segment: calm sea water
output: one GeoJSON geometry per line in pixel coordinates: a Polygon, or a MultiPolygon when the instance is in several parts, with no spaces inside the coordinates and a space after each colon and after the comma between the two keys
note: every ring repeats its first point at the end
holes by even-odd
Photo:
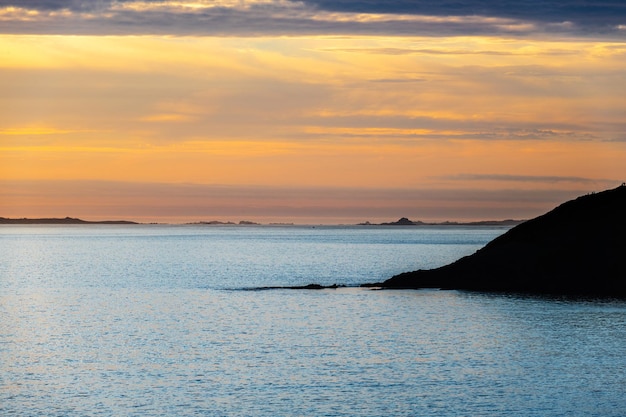
{"type": "Polygon", "coordinates": [[[358,283],[378,281],[405,270],[434,267],[471,253],[505,230],[501,228],[251,227],[151,226],[4,226],[0,228],[0,416],[570,416],[626,416],[626,302],[613,300],[582,300],[494,295],[448,291],[376,291],[354,287],[358,283]],[[353,285],[335,290],[255,290],[265,286],[303,285],[312,283],[353,285]]]}

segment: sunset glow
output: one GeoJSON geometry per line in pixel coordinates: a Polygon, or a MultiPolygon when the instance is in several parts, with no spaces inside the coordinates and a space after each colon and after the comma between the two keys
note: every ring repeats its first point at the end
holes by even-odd
{"type": "Polygon", "coordinates": [[[626,32],[618,27],[602,34],[576,20],[548,22],[522,15],[458,16],[407,10],[376,11],[325,9],[325,2],[262,1],[206,2],[112,2],[109,8],[65,7],[25,8],[14,2],[0,1],[0,199],[0,217],[79,217],[89,219],[123,218],[140,221],[254,220],[263,222],[334,223],[394,220],[402,216],[418,220],[468,220],[526,218],[541,214],[565,199],[622,184],[626,177],[626,32]],[[211,15],[228,12],[251,21],[240,27],[225,21],[211,25],[211,15]],[[160,15],[172,20],[165,29],[157,24],[160,15]]]}

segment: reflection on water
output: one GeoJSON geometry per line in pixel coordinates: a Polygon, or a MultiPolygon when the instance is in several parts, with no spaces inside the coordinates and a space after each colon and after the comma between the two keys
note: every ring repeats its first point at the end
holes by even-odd
{"type": "Polygon", "coordinates": [[[624,347],[626,340],[626,304],[618,302],[602,303],[502,297],[437,291],[372,291],[352,288],[314,292],[281,290],[260,292],[207,290],[152,291],[63,291],[2,296],[1,369],[0,412],[22,415],[342,415],[363,416],[386,415],[502,415],[533,416],[543,415],[620,416],[626,408],[622,387],[626,386],[624,347]]]}
{"type": "MultiPolygon", "coordinates": [[[[28,259],[14,260],[3,254],[0,297],[0,415],[55,416],[193,416],[462,416],[623,416],[626,405],[622,387],[626,387],[626,302],[491,295],[450,291],[375,291],[353,288],[313,291],[297,290],[237,291],[188,285],[177,276],[164,285],[119,285],[119,277],[108,286],[105,272],[97,271],[84,279],[90,285],[78,285],[76,268],[86,275],[89,271],[70,262],[48,271],[47,286],[40,287],[43,275],[18,274],[14,265],[29,265],[28,259]]],[[[203,254],[189,253],[189,271],[199,267],[203,254]]],[[[63,253],[64,239],[57,237],[55,254],[63,253]]],[[[110,268],[119,271],[136,267],[118,263],[110,268]]],[[[114,254],[100,248],[99,256],[110,258],[114,254]]],[[[146,263],[146,275],[159,274],[146,263]]],[[[134,263],[144,263],[137,254],[134,263]]]]}

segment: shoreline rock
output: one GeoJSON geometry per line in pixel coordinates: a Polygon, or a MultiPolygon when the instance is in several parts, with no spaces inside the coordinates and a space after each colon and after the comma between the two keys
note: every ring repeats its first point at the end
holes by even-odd
{"type": "Polygon", "coordinates": [[[346,288],[346,286],[337,284],[328,285],[324,285],[313,283],[305,285],[299,286],[271,286],[250,288],[249,290],[259,291],[260,290],[278,290],[282,289],[297,290],[314,290],[331,289],[346,288]]]}

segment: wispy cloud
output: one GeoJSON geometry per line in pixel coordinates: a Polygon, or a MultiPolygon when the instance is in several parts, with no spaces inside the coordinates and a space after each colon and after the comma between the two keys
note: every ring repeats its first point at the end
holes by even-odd
{"type": "Polygon", "coordinates": [[[459,49],[441,48],[437,49],[433,48],[428,49],[424,48],[354,48],[350,49],[328,49],[327,52],[340,52],[366,54],[381,55],[448,55],[446,56],[471,55],[514,56],[536,56],[540,55],[551,56],[558,56],[575,55],[579,52],[571,50],[543,50],[539,51],[535,50],[495,50],[473,49],[459,49]]]}
{"type": "Polygon", "coordinates": [[[542,183],[569,183],[606,185],[607,184],[617,184],[619,180],[600,178],[594,178],[571,176],[516,175],[504,174],[470,174],[466,173],[439,177],[438,179],[468,181],[485,181],[508,182],[542,183]]]}

